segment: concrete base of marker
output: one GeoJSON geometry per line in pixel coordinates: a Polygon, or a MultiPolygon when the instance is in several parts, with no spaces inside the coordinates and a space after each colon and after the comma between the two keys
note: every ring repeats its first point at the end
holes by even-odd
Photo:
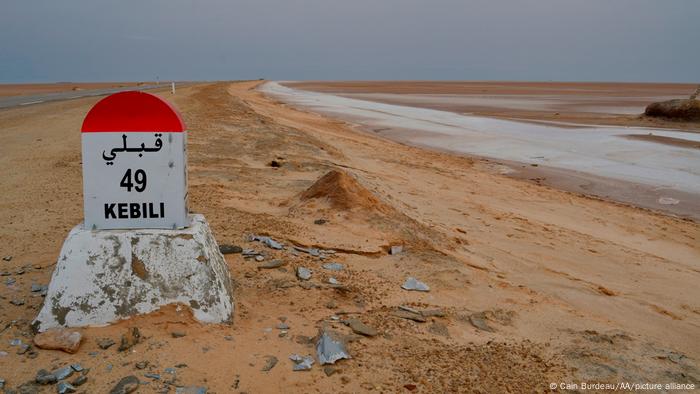
{"type": "Polygon", "coordinates": [[[89,230],[80,225],[72,230],[64,243],[42,308],[34,323],[34,327],[39,331],[57,327],[73,327],[106,325],[136,315],[152,312],[167,304],[181,303],[189,306],[197,320],[208,323],[231,322],[234,307],[230,272],[206,221],[202,215],[190,215],[190,227],[179,230],[89,230]]]}

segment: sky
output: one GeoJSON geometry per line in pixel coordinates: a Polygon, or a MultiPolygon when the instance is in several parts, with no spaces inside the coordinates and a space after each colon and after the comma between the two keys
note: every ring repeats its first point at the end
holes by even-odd
{"type": "Polygon", "coordinates": [[[0,83],[23,82],[185,80],[226,80],[263,78],[277,80],[483,80],[700,82],[700,0],[281,0],[3,0],[0,9],[0,83]]]}

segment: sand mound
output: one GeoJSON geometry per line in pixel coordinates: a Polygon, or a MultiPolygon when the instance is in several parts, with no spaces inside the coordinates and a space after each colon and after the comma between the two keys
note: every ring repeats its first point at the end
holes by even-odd
{"type": "Polygon", "coordinates": [[[343,211],[366,210],[376,211],[384,213],[389,213],[392,209],[359,183],[354,177],[340,170],[332,170],[319,179],[310,187],[299,195],[299,199],[303,206],[314,202],[326,203],[330,205],[330,208],[343,211]]]}
{"type": "Polygon", "coordinates": [[[651,103],[645,108],[645,115],[652,117],[661,117],[675,120],[696,121],[700,120],[700,101],[693,99],[676,99],[667,101],[651,103]]]}

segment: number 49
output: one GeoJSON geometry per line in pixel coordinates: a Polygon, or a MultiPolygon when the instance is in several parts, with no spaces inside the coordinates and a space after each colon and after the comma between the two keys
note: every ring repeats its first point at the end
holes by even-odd
{"type": "Polygon", "coordinates": [[[129,193],[133,187],[137,192],[142,192],[146,189],[147,179],[145,171],[141,169],[137,169],[134,173],[132,182],[132,170],[128,169],[125,174],[120,183],[120,186],[126,188],[129,193]]]}

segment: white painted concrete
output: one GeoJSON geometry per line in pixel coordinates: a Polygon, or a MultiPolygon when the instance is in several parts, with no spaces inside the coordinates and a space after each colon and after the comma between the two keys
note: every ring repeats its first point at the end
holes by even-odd
{"type": "Polygon", "coordinates": [[[56,327],[101,326],[136,315],[152,312],[167,304],[181,303],[190,307],[196,319],[208,323],[218,323],[230,321],[234,310],[230,272],[206,221],[202,215],[192,215],[190,226],[181,230],[94,230],[84,229],[82,224],[75,227],[69,234],[62,248],[43,307],[35,320],[35,325],[40,332],[56,327]]]}

